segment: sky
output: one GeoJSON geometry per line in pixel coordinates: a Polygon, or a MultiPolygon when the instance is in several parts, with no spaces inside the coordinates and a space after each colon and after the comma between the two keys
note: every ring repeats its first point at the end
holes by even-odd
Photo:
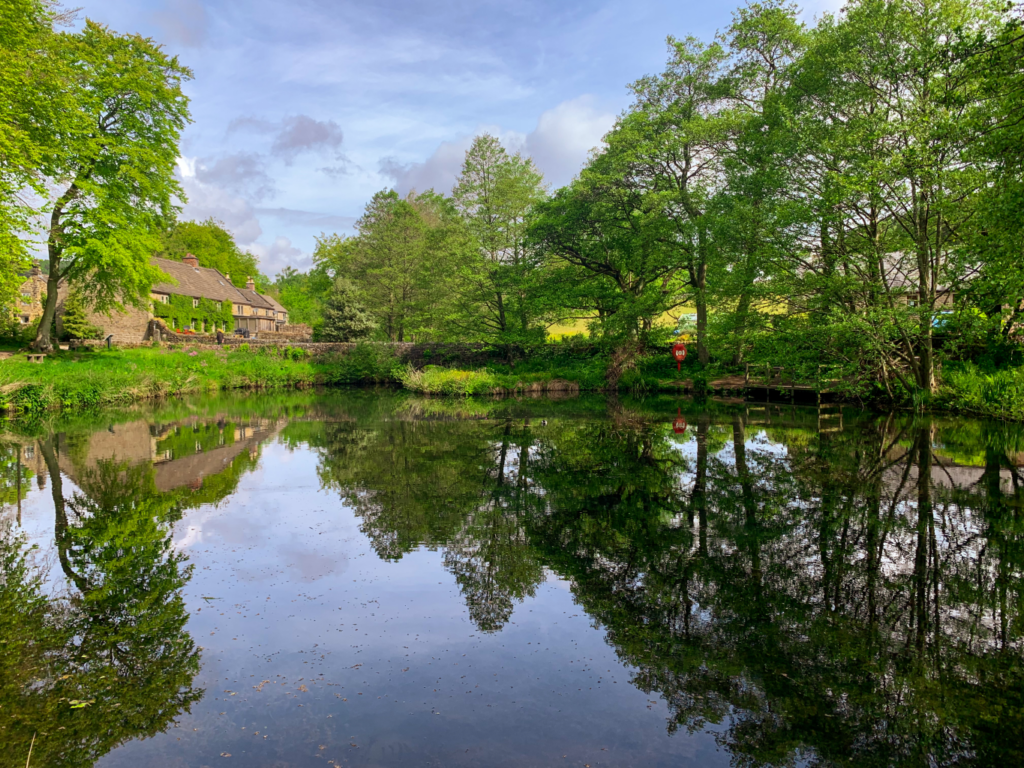
{"type": "MultiPolygon", "coordinates": [[[[120,32],[136,32],[155,39],[195,72],[187,86],[193,121],[183,133],[178,171],[188,198],[181,219],[218,219],[232,232],[241,247],[259,256],[262,272],[272,276],[287,266],[308,270],[318,234],[351,232],[367,201],[380,189],[450,191],[472,137],[486,131],[499,137],[508,149],[531,155],[552,190],[569,182],[630,102],[627,84],[646,74],[661,72],[666,58],[666,36],[709,38],[728,25],[735,4],[702,0],[372,0],[84,0],[81,14],[120,32]]],[[[839,7],[841,0],[811,0],[803,6],[805,19],[839,7]]]]}

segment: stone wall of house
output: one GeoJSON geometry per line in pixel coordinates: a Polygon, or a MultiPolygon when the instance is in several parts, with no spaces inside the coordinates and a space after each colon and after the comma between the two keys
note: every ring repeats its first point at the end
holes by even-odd
{"type": "MultiPolygon", "coordinates": [[[[122,312],[113,311],[109,314],[90,310],[86,313],[88,322],[100,328],[104,338],[108,335],[113,335],[112,342],[119,345],[143,342],[147,337],[147,331],[151,316],[148,311],[129,306],[122,312]]],[[[63,334],[63,321],[64,307],[69,291],[68,284],[62,281],[58,291],[58,301],[56,311],[56,322],[58,334],[63,334]]]]}
{"type": "Polygon", "coordinates": [[[14,313],[17,320],[23,325],[28,325],[35,322],[41,317],[43,310],[43,297],[46,293],[47,279],[42,273],[34,274],[39,270],[35,269],[20,286],[14,313]]]}

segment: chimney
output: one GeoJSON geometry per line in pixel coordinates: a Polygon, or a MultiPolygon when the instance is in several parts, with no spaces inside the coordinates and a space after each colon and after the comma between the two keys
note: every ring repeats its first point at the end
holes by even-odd
{"type": "Polygon", "coordinates": [[[252,277],[247,277],[246,289],[251,291],[255,291],[255,283],[252,277]]]}
{"type": "Polygon", "coordinates": [[[198,258],[194,255],[190,253],[186,253],[186,255],[181,259],[184,263],[194,268],[199,268],[199,262],[198,258]]]}
{"type": "Polygon", "coordinates": [[[29,274],[33,277],[41,276],[42,273],[39,265],[37,261],[33,261],[32,266],[29,274]]]}

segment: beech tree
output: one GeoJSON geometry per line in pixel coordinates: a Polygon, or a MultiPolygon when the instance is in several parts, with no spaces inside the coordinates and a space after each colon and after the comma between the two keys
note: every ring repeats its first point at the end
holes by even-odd
{"type": "Polygon", "coordinates": [[[61,48],[64,37],[55,33],[52,26],[68,19],[69,14],[56,14],[52,6],[38,0],[5,0],[0,6],[0,303],[8,306],[21,281],[17,273],[28,261],[29,241],[24,235],[34,233],[33,218],[36,211],[32,198],[45,194],[46,165],[66,130],[78,119],[71,100],[61,84],[68,74],[61,48]]]}
{"type": "Polygon", "coordinates": [[[71,74],[67,85],[74,100],[74,119],[69,118],[57,144],[44,151],[41,166],[47,174],[47,188],[54,190],[43,209],[48,219],[46,242],[49,265],[46,303],[33,345],[38,351],[52,348],[50,330],[56,310],[59,284],[63,281],[80,290],[92,307],[101,311],[123,309],[124,305],[146,306],[151,286],[161,275],[149,262],[160,243],[156,233],[175,216],[173,200],[185,197],[174,175],[180,134],[189,119],[188,102],[180,87],[191,76],[191,72],[152,41],[137,35],[120,35],[90,20],[80,33],[62,35],[60,50],[71,74]]]}

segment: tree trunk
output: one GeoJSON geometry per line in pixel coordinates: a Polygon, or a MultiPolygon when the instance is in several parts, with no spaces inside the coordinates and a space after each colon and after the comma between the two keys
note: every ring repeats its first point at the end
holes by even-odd
{"type": "Polygon", "coordinates": [[[56,202],[51,213],[47,244],[49,268],[47,284],[47,298],[32,347],[38,352],[49,352],[53,349],[50,330],[55,318],[58,288],[61,276],[61,261],[64,249],[62,218],[65,206],[81,195],[76,179],[56,202]]]}
{"type": "Polygon", "coordinates": [[[47,280],[47,293],[43,313],[38,326],[35,339],[31,345],[34,350],[40,352],[50,352],[53,348],[51,336],[51,330],[55,317],[58,298],[59,278],[55,271],[54,259],[50,258],[50,273],[47,280]]]}
{"type": "Polygon", "coordinates": [[[697,336],[698,360],[702,365],[706,365],[709,361],[709,354],[706,343],[707,325],[707,303],[705,294],[702,287],[696,294],[697,323],[697,336]]]}

